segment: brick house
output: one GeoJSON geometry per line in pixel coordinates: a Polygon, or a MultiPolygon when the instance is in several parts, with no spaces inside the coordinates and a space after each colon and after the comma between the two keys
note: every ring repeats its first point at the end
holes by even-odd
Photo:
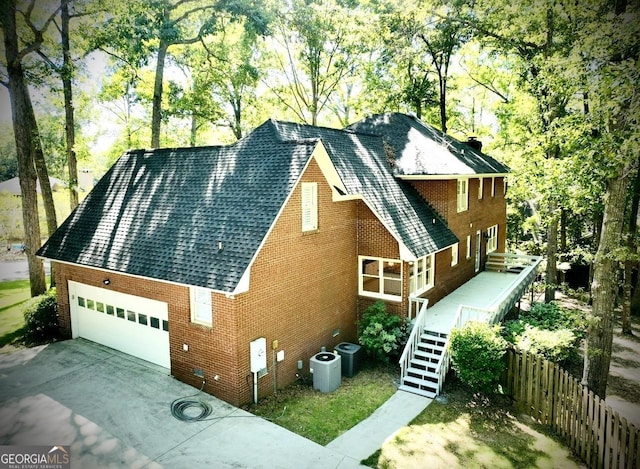
{"type": "Polygon", "coordinates": [[[252,400],[251,342],[264,337],[267,345],[267,373],[257,381],[260,396],[296,380],[300,360],[307,371],[310,357],[323,346],[330,349],[340,342],[357,340],[356,322],[365,307],[382,298],[395,313],[406,316],[411,296],[421,296],[434,303],[481,271],[488,251],[504,251],[506,222],[505,177],[509,169],[481,152],[475,142],[461,143],[406,114],[382,114],[365,119],[342,131],[270,120],[231,146],[128,151],[120,158],[37,254],[54,262],[61,324],[68,337],[84,337],[168,368],[173,376],[204,390],[235,405],[252,400]]]}

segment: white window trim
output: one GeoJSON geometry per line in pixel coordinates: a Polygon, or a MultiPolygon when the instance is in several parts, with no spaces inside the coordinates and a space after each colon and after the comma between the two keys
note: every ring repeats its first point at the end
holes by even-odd
{"type": "Polygon", "coordinates": [[[435,271],[435,254],[431,254],[418,259],[410,264],[410,296],[418,296],[424,293],[434,287],[435,271]],[[418,276],[418,262],[425,262],[427,258],[430,258],[430,272],[427,276],[429,281],[425,281],[425,285],[421,286],[422,287],[411,292],[411,286],[412,280],[418,276]]]}
{"type": "Polygon", "coordinates": [[[493,252],[497,250],[498,242],[498,225],[494,225],[489,227],[487,231],[487,250],[486,248],[487,253],[493,252]]]}
{"type": "Polygon", "coordinates": [[[451,262],[451,266],[455,266],[458,264],[459,260],[459,243],[457,243],[451,246],[451,257],[452,255],[451,262]]]}
{"type": "Polygon", "coordinates": [[[301,194],[302,230],[303,232],[314,231],[318,229],[318,190],[316,182],[303,182],[301,185],[301,194]]]}
{"type": "Polygon", "coordinates": [[[458,178],[456,182],[456,188],[457,212],[459,213],[464,212],[468,210],[468,206],[469,200],[468,201],[469,185],[469,178],[458,178]],[[461,194],[460,189],[462,184],[464,184],[464,190],[461,194]]]}
{"type": "Polygon", "coordinates": [[[495,197],[495,179],[497,178],[493,177],[492,178],[491,193],[491,197],[495,197]]]}
{"type": "Polygon", "coordinates": [[[383,269],[385,261],[386,262],[400,263],[400,277],[399,279],[402,291],[403,282],[402,281],[403,276],[402,261],[398,259],[381,258],[369,256],[358,256],[359,288],[359,295],[369,297],[393,301],[402,301],[402,292],[398,295],[384,294],[384,278],[383,269]],[[378,293],[373,292],[368,290],[364,290],[364,274],[362,269],[363,261],[377,261],[379,264],[379,269],[377,278],[381,279],[378,293]]]}
{"type": "Polygon", "coordinates": [[[481,176],[479,179],[478,198],[480,201],[483,197],[483,190],[484,180],[481,176]]]}
{"type": "Polygon", "coordinates": [[[467,235],[466,240],[466,259],[470,259],[471,257],[471,235],[467,235]]]}
{"type": "Polygon", "coordinates": [[[192,323],[208,326],[213,326],[212,294],[211,290],[198,287],[190,287],[190,299],[191,319],[192,323]]]}

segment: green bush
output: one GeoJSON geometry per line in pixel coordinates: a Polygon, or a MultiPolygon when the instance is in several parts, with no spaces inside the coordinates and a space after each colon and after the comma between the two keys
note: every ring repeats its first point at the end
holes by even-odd
{"type": "Polygon", "coordinates": [[[58,321],[58,315],[56,289],[52,288],[45,293],[30,300],[24,310],[25,326],[26,331],[24,337],[25,341],[30,344],[40,344],[54,341],[60,339],[60,331],[58,321]]]}
{"type": "Polygon", "coordinates": [[[394,314],[389,314],[386,310],[386,306],[384,302],[378,301],[365,310],[361,319],[358,324],[360,332],[359,337],[359,342],[362,346],[364,353],[371,357],[384,363],[388,363],[391,358],[399,356],[400,352],[406,341],[410,330],[410,323],[394,314]]]}
{"type": "Polygon", "coordinates": [[[503,331],[504,338],[522,350],[543,355],[546,358],[555,362],[560,362],[572,357],[575,353],[575,349],[579,342],[584,336],[587,325],[586,315],[582,311],[565,309],[552,302],[550,303],[535,303],[529,311],[522,311],[518,319],[506,322],[503,331]]]}
{"type": "Polygon", "coordinates": [[[500,329],[498,325],[492,326],[482,322],[469,321],[461,328],[456,328],[452,330],[450,338],[450,350],[452,361],[452,366],[463,383],[484,394],[490,394],[496,391],[505,365],[504,358],[508,343],[500,336],[500,329]]]}
{"type": "Polygon", "coordinates": [[[525,329],[522,334],[518,336],[515,344],[519,349],[544,356],[547,359],[554,362],[561,362],[570,358],[575,352],[576,335],[572,331],[568,329],[548,330],[539,328],[535,326],[526,325],[525,329]]]}

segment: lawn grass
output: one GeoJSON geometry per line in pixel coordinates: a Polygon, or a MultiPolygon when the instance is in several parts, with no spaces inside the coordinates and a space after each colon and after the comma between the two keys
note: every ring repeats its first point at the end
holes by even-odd
{"type": "Polygon", "coordinates": [[[0,282],[0,347],[10,344],[22,337],[25,325],[23,311],[25,304],[30,298],[30,285],[29,280],[16,280],[12,281],[0,282]]]}
{"type": "Polygon", "coordinates": [[[398,378],[399,370],[393,366],[373,365],[367,363],[353,378],[342,377],[341,387],[330,393],[322,393],[313,389],[311,383],[295,383],[281,390],[277,394],[261,399],[257,405],[249,405],[244,408],[257,415],[271,420],[275,423],[319,444],[326,445],[367,417],[396,392],[393,380],[398,378]]]}
{"type": "Polygon", "coordinates": [[[456,467],[511,468],[580,468],[580,464],[563,444],[546,428],[516,410],[507,396],[495,396],[489,400],[474,394],[453,377],[447,384],[441,398],[435,400],[408,426],[398,431],[381,449],[363,462],[370,467],[382,468],[413,467],[447,468],[456,467]]]}

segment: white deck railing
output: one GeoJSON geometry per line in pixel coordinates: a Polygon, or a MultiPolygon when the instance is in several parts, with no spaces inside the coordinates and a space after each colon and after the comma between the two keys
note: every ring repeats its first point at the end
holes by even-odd
{"type": "MultiPolygon", "coordinates": [[[[534,280],[537,272],[537,268],[542,260],[541,256],[528,256],[515,254],[497,253],[488,254],[487,265],[491,264],[494,268],[500,266],[498,271],[508,273],[512,272],[518,274],[496,299],[493,305],[488,308],[482,308],[465,305],[460,305],[451,328],[462,328],[467,321],[480,321],[494,324],[502,321],[508,312],[522,296],[528,287],[534,280]]],[[[449,343],[451,338],[447,337],[445,349],[437,365],[438,377],[438,392],[442,391],[446,375],[449,370],[450,364],[449,343]]]]}
{"type": "MultiPolygon", "coordinates": [[[[531,256],[501,253],[490,253],[487,260],[487,270],[516,274],[514,279],[497,297],[493,305],[487,308],[483,308],[460,304],[452,324],[452,328],[462,328],[467,321],[475,320],[494,324],[501,321],[535,279],[537,268],[543,258],[539,256],[531,256]]],[[[401,373],[401,379],[405,377],[405,372],[416,348],[426,320],[426,303],[421,308],[406,346],[400,359],[401,373]]],[[[447,337],[445,349],[436,366],[438,374],[438,394],[442,391],[446,375],[450,367],[449,337],[447,337]]]]}
{"type": "Polygon", "coordinates": [[[418,312],[406,345],[401,356],[399,361],[401,369],[401,379],[405,377],[408,368],[411,360],[420,340],[420,336],[424,328],[427,315],[426,313],[428,304],[428,299],[413,297],[409,298],[409,311],[411,312],[412,308],[418,309],[418,312]]]}

